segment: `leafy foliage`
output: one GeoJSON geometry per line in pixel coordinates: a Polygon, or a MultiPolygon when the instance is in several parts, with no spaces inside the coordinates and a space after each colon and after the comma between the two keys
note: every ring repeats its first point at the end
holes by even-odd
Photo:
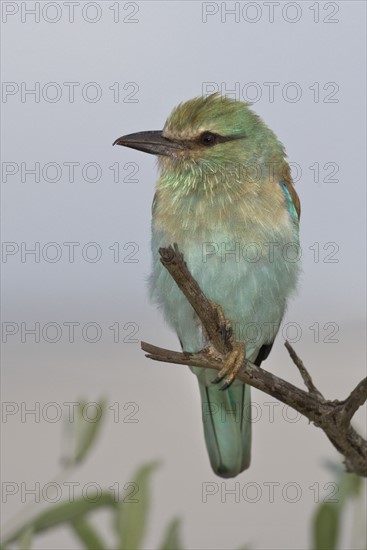
{"type": "MultiPolygon", "coordinates": [[[[118,500],[114,494],[107,490],[95,495],[89,495],[88,501],[83,497],[76,498],[72,501],[53,505],[16,528],[4,540],[0,548],[4,550],[12,543],[17,543],[19,550],[31,550],[35,536],[63,525],[68,525],[79,541],[82,549],[91,550],[111,550],[90,519],[94,512],[103,509],[108,510],[113,524],[117,550],[141,550],[147,530],[151,502],[150,493],[151,478],[160,463],[152,462],[141,466],[135,474],[132,482],[125,486],[125,494],[118,500]]],[[[339,465],[332,463],[328,465],[339,483],[339,499],[335,502],[322,502],[315,511],[312,526],[313,550],[336,550],[339,541],[343,515],[347,504],[353,500],[357,502],[362,488],[362,479],[354,474],[346,474],[339,465]]],[[[92,422],[84,413],[85,400],[81,400],[76,411],[76,422],[67,424],[70,454],[63,460],[64,472],[81,465],[95,444],[99,433],[106,404],[103,400],[96,404],[96,410],[101,411],[92,422]]],[[[181,539],[179,518],[173,518],[168,525],[162,537],[158,550],[183,550],[184,546],[181,539]]],[[[250,550],[246,545],[240,548],[250,550]]]]}
{"type": "Polygon", "coordinates": [[[362,487],[362,478],[352,473],[345,473],[339,464],[332,464],[328,466],[333,472],[337,479],[339,488],[339,499],[335,502],[324,502],[319,505],[315,512],[313,520],[313,550],[335,550],[338,545],[344,511],[349,501],[355,499],[360,495],[362,487]]]}

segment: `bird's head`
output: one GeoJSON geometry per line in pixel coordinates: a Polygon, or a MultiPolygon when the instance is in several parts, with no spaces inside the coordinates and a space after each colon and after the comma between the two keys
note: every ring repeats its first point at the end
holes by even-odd
{"type": "Polygon", "coordinates": [[[172,112],[161,131],[148,131],[131,134],[119,138],[113,143],[157,155],[162,174],[162,183],[167,182],[171,185],[180,186],[183,182],[186,189],[200,186],[200,182],[206,184],[210,183],[211,188],[222,181],[224,173],[232,180],[239,180],[243,183],[243,167],[250,166],[255,170],[269,162],[283,163],[285,154],[283,147],[274,134],[250,108],[249,104],[228,98],[216,93],[206,97],[198,97],[178,105],[172,112]]]}

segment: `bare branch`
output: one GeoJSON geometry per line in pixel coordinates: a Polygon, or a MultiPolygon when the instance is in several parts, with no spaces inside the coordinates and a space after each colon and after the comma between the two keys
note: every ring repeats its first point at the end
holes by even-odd
{"type": "MultiPolygon", "coordinates": [[[[343,455],[347,471],[367,477],[367,441],[360,436],[350,424],[351,419],[356,411],[367,400],[367,379],[362,380],[344,401],[327,401],[314,384],[310,375],[301,360],[288,342],[285,344],[290,356],[297,367],[307,388],[307,392],[263,369],[245,360],[236,378],[266,393],[298,411],[316,425],[321,428],[337,450],[343,455]]],[[[207,299],[190,273],[176,244],[159,250],[162,262],[192,306],[208,335],[209,343],[206,348],[197,353],[178,352],[165,349],[144,342],[140,345],[150,359],[184,365],[221,370],[225,363],[233,344],[229,321],[223,321],[218,314],[218,308],[207,299]]]]}
{"type": "Polygon", "coordinates": [[[354,389],[344,403],[344,409],[343,411],[345,423],[351,422],[350,421],[360,406],[361,406],[366,402],[367,398],[367,378],[364,378],[354,389]]]}
{"type": "Polygon", "coordinates": [[[231,346],[224,339],[218,317],[212,303],[208,300],[189,271],[183,257],[178,248],[177,243],[167,248],[160,248],[161,261],[173,278],[178,286],[183,292],[199,318],[208,336],[209,340],[216,349],[221,353],[225,353],[231,350],[231,346]]]}
{"type": "Polygon", "coordinates": [[[317,396],[322,400],[324,400],[323,396],[315,386],[310,375],[305,367],[303,361],[299,357],[289,342],[286,340],[284,344],[290,356],[294,363],[297,367],[308,390],[310,394],[313,394],[317,396]]]}

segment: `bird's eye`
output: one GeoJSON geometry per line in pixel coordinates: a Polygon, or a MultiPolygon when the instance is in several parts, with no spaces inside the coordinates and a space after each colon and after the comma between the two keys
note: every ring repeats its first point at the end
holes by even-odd
{"type": "Polygon", "coordinates": [[[210,132],[204,132],[200,137],[200,143],[205,146],[212,146],[216,144],[217,140],[217,136],[214,134],[210,132]]]}

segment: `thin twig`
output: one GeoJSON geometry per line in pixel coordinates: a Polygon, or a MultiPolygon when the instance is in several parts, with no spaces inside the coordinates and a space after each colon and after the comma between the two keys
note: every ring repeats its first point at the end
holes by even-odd
{"type": "Polygon", "coordinates": [[[308,372],[303,362],[297,354],[294,349],[287,340],[284,344],[292,360],[297,367],[308,390],[310,394],[316,395],[321,399],[319,400],[324,400],[324,396],[321,393],[316,387],[313,382],[311,376],[308,372]]]}

